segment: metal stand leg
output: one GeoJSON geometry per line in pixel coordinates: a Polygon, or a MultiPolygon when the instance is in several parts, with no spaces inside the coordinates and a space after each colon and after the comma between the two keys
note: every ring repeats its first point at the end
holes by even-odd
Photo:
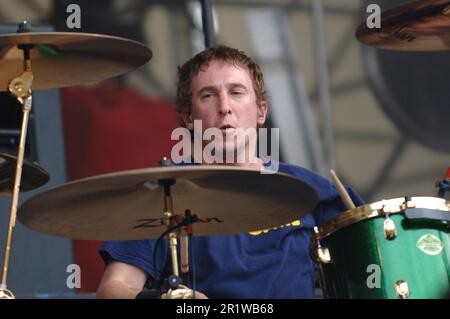
{"type": "Polygon", "coordinates": [[[4,259],[2,275],[2,279],[0,287],[0,299],[14,299],[13,293],[7,289],[7,279],[9,263],[12,241],[16,220],[22,172],[26,138],[29,115],[31,109],[32,101],[31,92],[30,94],[23,103],[23,115],[21,133],[19,147],[18,151],[15,177],[12,200],[11,206],[9,223],[6,244],[4,255],[4,259]]]}
{"type": "MultiPolygon", "coordinates": [[[[13,299],[15,298],[12,292],[7,289],[7,279],[9,263],[12,241],[16,220],[22,172],[28,123],[30,113],[32,106],[32,93],[31,88],[33,79],[33,75],[31,67],[31,63],[29,51],[33,46],[28,45],[23,46],[18,47],[23,50],[24,58],[24,72],[18,77],[13,79],[9,84],[8,88],[11,94],[15,96],[20,101],[22,105],[23,116],[18,153],[13,192],[8,230],[3,262],[2,279],[0,287],[0,299],[13,299]]],[[[26,31],[27,23],[25,22],[19,26],[19,30],[26,31]]]]}

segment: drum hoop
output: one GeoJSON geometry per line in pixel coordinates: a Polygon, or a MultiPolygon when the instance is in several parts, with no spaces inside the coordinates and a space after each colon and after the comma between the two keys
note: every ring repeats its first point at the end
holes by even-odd
{"type": "Polygon", "coordinates": [[[363,220],[375,218],[383,216],[402,213],[407,208],[424,208],[442,211],[450,212],[450,202],[442,198],[419,196],[414,197],[410,197],[408,202],[404,197],[385,200],[364,205],[346,211],[319,226],[318,233],[315,234],[316,240],[321,240],[329,236],[335,232],[349,226],[359,222],[363,220]]]}

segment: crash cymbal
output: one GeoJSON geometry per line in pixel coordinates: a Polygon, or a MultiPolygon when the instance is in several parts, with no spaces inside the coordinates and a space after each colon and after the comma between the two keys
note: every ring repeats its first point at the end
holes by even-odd
{"type": "MultiPolygon", "coordinates": [[[[32,190],[41,186],[47,183],[50,178],[48,172],[36,164],[25,160],[23,164],[23,169],[22,173],[20,191],[27,191],[32,190]]],[[[14,181],[16,168],[16,163],[17,159],[13,156],[5,153],[0,153],[0,195],[7,193],[12,193],[14,185],[14,181]]]]}
{"type": "Polygon", "coordinates": [[[363,43],[385,49],[405,51],[439,51],[450,50],[450,0],[419,0],[399,6],[381,13],[381,28],[368,28],[365,20],[357,29],[356,34],[356,38],[363,43]]]}
{"type": "Polygon", "coordinates": [[[98,34],[63,32],[29,32],[0,35],[0,91],[7,91],[8,83],[23,72],[23,51],[16,46],[21,45],[34,45],[30,52],[32,70],[34,77],[32,89],[38,89],[55,88],[89,84],[94,83],[123,74],[142,65],[151,59],[152,53],[150,49],[138,42],[118,37],[98,34]]]}
{"type": "Polygon", "coordinates": [[[183,215],[187,208],[201,220],[194,225],[194,236],[235,234],[281,226],[296,220],[313,209],[318,200],[316,192],[305,182],[286,174],[262,174],[258,171],[224,166],[202,166],[198,165],[141,169],[108,174],[75,181],[52,189],[38,195],[24,203],[18,213],[18,219],[24,224],[32,229],[52,235],[84,240],[127,240],[156,238],[167,229],[161,222],[164,204],[163,187],[158,184],[158,179],[175,179],[175,183],[171,188],[174,214],[183,215]]]}

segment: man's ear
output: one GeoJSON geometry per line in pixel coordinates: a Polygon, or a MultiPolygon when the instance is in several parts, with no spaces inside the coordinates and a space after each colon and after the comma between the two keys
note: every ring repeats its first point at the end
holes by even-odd
{"type": "Polygon", "coordinates": [[[257,125],[258,127],[262,127],[264,124],[268,116],[268,105],[267,101],[261,101],[259,105],[258,104],[257,117],[257,125]]]}
{"type": "Polygon", "coordinates": [[[193,121],[192,116],[190,112],[184,112],[182,113],[181,114],[181,118],[184,125],[189,131],[192,131],[194,127],[193,126],[193,121]]]}

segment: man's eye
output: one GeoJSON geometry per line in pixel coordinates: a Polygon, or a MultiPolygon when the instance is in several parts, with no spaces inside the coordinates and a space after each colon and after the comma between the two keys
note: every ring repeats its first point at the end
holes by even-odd
{"type": "Polygon", "coordinates": [[[241,95],[244,93],[240,91],[232,91],[231,94],[234,95],[241,95]]]}
{"type": "Polygon", "coordinates": [[[200,97],[203,99],[206,99],[212,97],[212,94],[204,94],[200,97]]]}

